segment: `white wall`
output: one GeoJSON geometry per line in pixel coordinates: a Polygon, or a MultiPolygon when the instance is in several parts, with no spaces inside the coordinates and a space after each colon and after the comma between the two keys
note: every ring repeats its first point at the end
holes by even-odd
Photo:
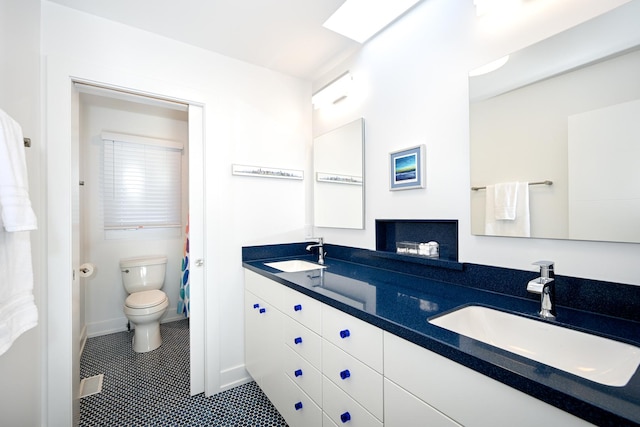
{"type": "Polygon", "coordinates": [[[9,350],[0,356],[0,376],[2,384],[0,388],[0,410],[3,425],[30,426],[40,425],[41,403],[41,378],[42,320],[45,316],[44,300],[46,295],[46,289],[42,283],[44,266],[43,239],[44,208],[42,200],[44,194],[41,190],[41,170],[43,147],[40,136],[39,59],[39,15],[40,7],[39,0],[0,0],[0,107],[21,124],[24,136],[32,138],[33,146],[26,151],[26,156],[29,179],[31,201],[39,221],[40,229],[31,233],[33,263],[34,267],[34,293],[39,315],[39,325],[25,333],[17,339],[9,350]]]}
{"type": "Polygon", "coordinates": [[[470,232],[470,215],[468,71],[499,57],[545,38],[627,2],[623,0],[569,0],[561,2],[542,0],[526,2],[506,20],[496,15],[476,18],[472,1],[427,0],[421,3],[384,32],[368,42],[358,53],[313,84],[316,90],[348,69],[352,71],[356,86],[351,96],[332,108],[314,111],[313,135],[319,135],[361,115],[366,123],[365,161],[366,201],[366,229],[362,231],[320,228],[315,230],[315,235],[323,235],[327,242],[375,249],[375,218],[440,218],[459,219],[460,261],[535,271],[531,263],[540,259],[555,260],[557,274],[634,284],[640,284],[640,244],[630,244],[472,236],[470,232]],[[393,192],[388,190],[388,154],[395,150],[420,144],[426,144],[427,158],[426,189],[393,192]]]}
{"type": "MultiPolygon", "coordinates": [[[[307,151],[311,144],[310,83],[262,68],[250,65],[164,38],[82,13],[44,1],[42,5],[42,53],[46,56],[47,72],[52,71],[47,85],[60,94],[73,77],[82,78],[86,70],[91,70],[92,78],[101,82],[140,90],[144,92],[165,94],[204,104],[206,181],[201,183],[206,195],[206,265],[207,379],[211,393],[245,380],[243,338],[241,245],[303,239],[305,211],[305,183],[295,181],[231,176],[232,163],[299,169],[305,169],[307,151]],[[56,72],[61,69],[70,70],[62,79],[56,72]]],[[[59,115],[53,106],[46,123],[56,123],[59,115]]],[[[65,107],[61,105],[60,117],[65,121],[65,107]]],[[[55,98],[48,101],[55,107],[55,98]]]]}
{"type": "Polygon", "coordinates": [[[97,267],[95,276],[84,280],[87,333],[88,337],[126,330],[127,320],[123,312],[123,304],[127,295],[123,285],[118,263],[120,259],[152,255],[167,255],[167,270],[163,290],[169,298],[169,307],[162,320],[167,321],[183,318],[175,312],[179,295],[184,237],[184,228],[168,229],[129,230],[105,232],[103,225],[103,204],[101,183],[102,157],[102,132],[107,131],[181,142],[184,147],[182,154],[183,207],[182,212],[183,223],[186,224],[188,208],[188,153],[187,112],[136,103],[93,95],[80,94],[80,144],[82,149],[80,178],[85,182],[81,189],[81,206],[83,211],[82,238],[85,250],[81,252],[81,262],[91,262],[97,267]]]}

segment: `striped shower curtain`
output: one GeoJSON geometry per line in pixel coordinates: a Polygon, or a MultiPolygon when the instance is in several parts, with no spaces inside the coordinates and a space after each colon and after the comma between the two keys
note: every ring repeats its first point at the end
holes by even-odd
{"type": "Polygon", "coordinates": [[[185,241],[183,250],[182,269],[179,300],[177,306],[177,313],[183,315],[188,318],[189,316],[189,249],[189,222],[187,222],[185,234],[185,241]]]}

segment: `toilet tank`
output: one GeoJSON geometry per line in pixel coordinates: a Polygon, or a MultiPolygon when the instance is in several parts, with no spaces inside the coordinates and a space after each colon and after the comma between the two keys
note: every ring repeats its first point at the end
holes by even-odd
{"type": "Polygon", "coordinates": [[[158,290],[163,287],[166,269],[167,256],[150,256],[148,257],[143,257],[124,259],[120,261],[120,267],[122,276],[123,284],[128,293],[150,290],[158,290]]]}

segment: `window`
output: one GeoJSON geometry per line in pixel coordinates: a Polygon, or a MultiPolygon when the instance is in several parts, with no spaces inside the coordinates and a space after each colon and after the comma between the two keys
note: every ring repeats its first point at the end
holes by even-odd
{"type": "Polygon", "coordinates": [[[174,141],[159,140],[143,137],[104,132],[102,136],[104,147],[103,191],[104,199],[104,229],[133,229],[181,226],[181,180],[182,144],[174,141]]]}

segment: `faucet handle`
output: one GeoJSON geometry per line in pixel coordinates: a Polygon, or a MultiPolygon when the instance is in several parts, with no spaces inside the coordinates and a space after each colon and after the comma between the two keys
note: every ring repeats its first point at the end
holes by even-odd
{"type": "Polygon", "coordinates": [[[544,279],[553,279],[554,277],[554,262],[552,261],[543,260],[532,263],[532,265],[536,265],[540,267],[540,277],[544,279]]]}

